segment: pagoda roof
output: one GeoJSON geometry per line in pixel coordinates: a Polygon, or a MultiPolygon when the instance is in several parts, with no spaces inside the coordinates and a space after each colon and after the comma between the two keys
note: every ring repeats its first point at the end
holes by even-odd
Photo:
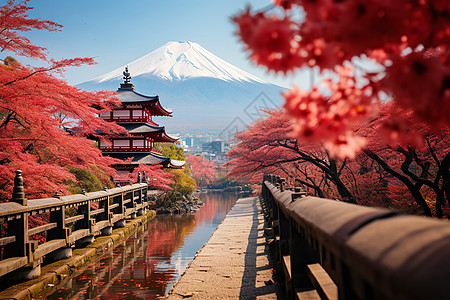
{"type": "Polygon", "coordinates": [[[185,161],[183,161],[171,159],[170,162],[171,162],[171,166],[173,166],[173,168],[181,168],[185,165],[185,161]]]}
{"type": "MultiPolygon", "coordinates": [[[[117,122],[121,126],[125,128],[128,132],[129,133],[133,135],[142,135],[165,134],[165,127],[163,126],[154,126],[147,123],[140,123],[136,124],[136,123],[121,122],[117,122]]],[[[104,132],[100,130],[94,130],[99,134],[103,134],[104,132]]],[[[117,136],[117,138],[123,137],[125,136],[117,136]]],[[[172,137],[170,138],[174,138],[178,141],[178,138],[172,137]]]]}
{"type": "Polygon", "coordinates": [[[147,123],[139,124],[128,124],[124,123],[126,124],[121,124],[130,134],[135,135],[146,135],[151,137],[154,141],[159,142],[173,142],[171,143],[177,142],[179,138],[170,135],[165,132],[165,126],[154,126],[147,123]]]}
{"type": "Polygon", "coordinates": [[[160,133],[165,131],[165,127],[163,126],[154,126],[147,123],[141,124],[133,124],[121,123],[123,124],[119,124],[124,127],[130,134],[137,134],[156,133],[160,133]]]}
{"type": "Polygon", "coordinates": [[[174,143],[178,142],[178,140],[179,138],[172,136],[164,132],[163,133],[155,135],[152,135],[151,138],[156,142],[167,142],[174,143]]]}
{"type": "Polygon", "coordinates": [[[123,160],[127,160],[128,158],[133,157],[131,164],[161,164],[165,167],[172,168],[181,168],[185,165],[185,161],[174,160],[163,156],[152,153],[109,153],[108,156],[123,160]]]}
{"type": "Polygon", "coordinates": [[[116,91],[119,93],[116,97],[121,101],[124,106],[132,104],[138,104],[148,109],[152,115],[157,116],[172,116],[173,109],[164,108],[160,103],[158,95],[154,96],[149,96],[141,94],[135,91],[134,86],[130,83],[125,84],[121,84],[121,87],[116,91]]]}
{"type": "Polygon", "coordinates": [[[154,126],[146,123],[142,124],[125,124],[119,124],[122,126],[132,135],[145,135],[150,137],[156,142],[174,143],[178,141],[179,137],[176,137],[166,133],[166,130],[164,126],[154,126]]]}

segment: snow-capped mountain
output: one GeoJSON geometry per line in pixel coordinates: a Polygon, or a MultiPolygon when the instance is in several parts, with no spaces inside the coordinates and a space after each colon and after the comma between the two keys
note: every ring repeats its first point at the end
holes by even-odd
{"type": "MultiPolygon", "coordinates": [[[[142,57],[128,64],[129,69],[132,71],[134,77],[138,77],[142,75],[149,76],[154,76],[166,80],[184,80],[192,78],[205,77],[217,78],[226,81],[251,82],[251,81],[264,83],[262,80],[226,62],[205,49],[198,44],[189,42],[170,42],[142,57]]],[[[94,81],[101,82],[117,79],[121,79],[124,66],[99,77],[95,78],[94,81]]]]}
{"type": "Polygon", "coordinates": [[[168,128],[171,132],[198,129],[225,130],[230,123],[237,119],[247,125],[256,118],[258,108],[273,108],[280,105],[281,101],[280,93],[283,88],[266,82],[226,62],[205,49],[195,42],[169,42],[168,43],[142,57],[99,77],[77,85],[80,88],[87,90],[117,90],[123,79],[122,71],[127,65],[132,77],[131,81],[135,87],[135,91],[149,95],[159,95],[162,105],[174,109],[174,118],[157,120],[168,128]]]}

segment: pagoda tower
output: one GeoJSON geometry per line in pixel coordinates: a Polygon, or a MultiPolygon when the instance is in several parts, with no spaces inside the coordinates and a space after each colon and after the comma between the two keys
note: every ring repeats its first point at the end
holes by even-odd
{"type": "Polygon", "coordinates": [[[183,168],[185,162],[171,159],[167,157],[162,156],[162,151],[154,147],[154,142],[168,142],[173,143],[177,142],[178,138],[171,136],[165,132],[165,127],[157,124],[152,118],[154,116],[163,116],[172,117],[172,110],[166,109],[160,104],[158,96],[147,96],[139,93],[134,90],[134,86],[130,82],[131,77],[127,66],[123,73],[124,82],[117,91],[119,93],[116,97],[120,99],[122,106],[114,108],[111,112],[100,113],[100,116],[105,120],[116,123],[124,127],[128,132],[130,136],[118,136],[111,139],[110,144],[100,141],[99,147],[105,155],[124,160],[124,161],[132,157],[131,164],[120,164],[112,166],[121,174],[132,172],[139,164],[159,164],[166,168],[183,168]]]}

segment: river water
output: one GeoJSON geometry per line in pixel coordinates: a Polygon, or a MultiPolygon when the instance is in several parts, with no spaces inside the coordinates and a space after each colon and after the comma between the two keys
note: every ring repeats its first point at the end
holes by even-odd
{"type": "Polygon", "coordinates": [[[163,298],[185,270],[187,266],[193,259],[195,254],[208,240],[211,235],[235,203],[238,197],[235,193],[220,193],[201,193],[200,198],[205,204],[196,214],[165,215],[159,215],[153,220],[149,222],[129,238],[117,247],[103,254],[97,261],[90,263],[81,270],[77,271],[68,278],[64,278],[63,283],[56,292],[41,299],[156,299],[163,298]]]}

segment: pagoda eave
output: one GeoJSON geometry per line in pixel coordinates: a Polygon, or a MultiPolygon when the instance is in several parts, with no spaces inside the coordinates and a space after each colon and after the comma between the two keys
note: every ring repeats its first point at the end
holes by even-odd
{"type": "Polygon", "coordinates": [[[161,164],[163,168],[183,169],[185,162],[181,161],[173,160],[167,157],[152,153],[104,153],[107,155],[116,158],[124,160],[124,161],[132,157],[132,161],[128,164],[119,164],[112,166],[117,169],[116,166],[120,168],[120,169],[124,168],[128,165],[131,170],[142,164],[151,165],[161,164]]]}
{"type": "Polygon", "coordinates": [[[162,134],[165,132],[165,128],[162,126],[155,126],[148,124],[143,124],[136,123],[132,124],[120,124],[132,135],[136,135],[157,134],[162,134]]]}
{"type": "Polygon", "coordinates": [[[155,136],[149,135],[153,140],[155,142],[163,142],[174,143],[178,143],[178,139],[171,138],[167,136],[155,136]]]}
{"type": "Polygon", "coordinates": [[[118,93],[119,93],[116,97],[121,101],[123,106],[126,107],[135,106],[135,105],[144,107],[148,109],[152,115],[157,116],[172,116],[172,110],[164,108],[159,101],[159,96],[147,96],[139,93],[135,91],[133,87],[129,88],[122,88],[122,87],[118,89],[118,93]]]}

